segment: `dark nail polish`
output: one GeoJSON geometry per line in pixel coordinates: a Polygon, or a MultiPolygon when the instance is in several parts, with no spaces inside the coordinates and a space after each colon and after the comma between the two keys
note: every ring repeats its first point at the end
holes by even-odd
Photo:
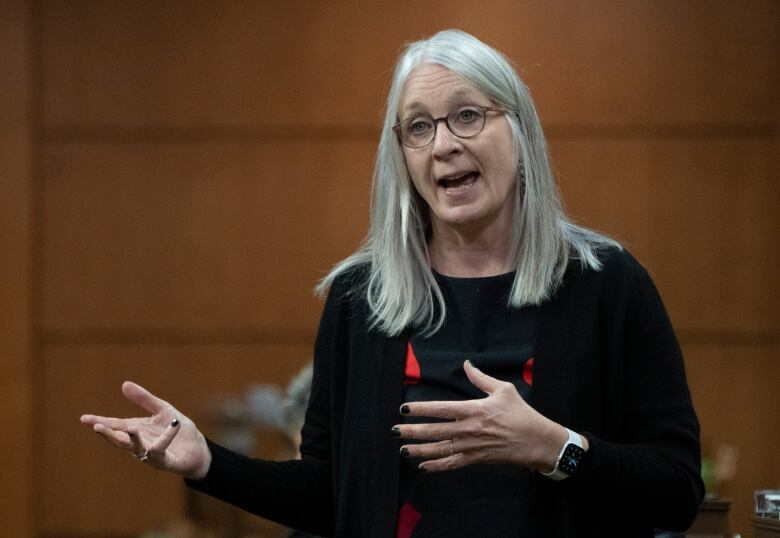
{"type": "Polygon", "coordinates": [[[407,457],[409,456],[409,452],[408,448],[404,447],[403,446],[400,450],[400,456],[403,457],[407,457]]]}
{"type": "Polygon", "coordinates": [[[173,427],[177,427],[179,424],[179,423],[178,419],[173,419],[171,423],[172,428],[173,427]]]}
{"type": "Polygon", "coordinates": [[[401,414],[402,414],[406,415],[410,413],[410,407],[407,405],[402,405],[400,409],[401,414]]]}
{"type": "Polygon", "coordinates": [[[401,432],[399,427],[397,426],[395,426],[391,428],[391,432],[392,436],[396,437],[400,437],[401,436],[401,432]]]}
{"type": "Polygon", "coordinates": [[[421,465],[417,468],[422,472],[427,472],[427,471],[426,467],[425,467],[421,465]]]}

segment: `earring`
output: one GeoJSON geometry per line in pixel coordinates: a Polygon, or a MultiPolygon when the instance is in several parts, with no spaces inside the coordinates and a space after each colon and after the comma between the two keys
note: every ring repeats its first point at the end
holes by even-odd
{"type": "Polygon", "coordinates": [[[524,162],[521,160],[519,163],[519,177],[521,184],[525,185],[525,179],[526,181],[524,162]]]}

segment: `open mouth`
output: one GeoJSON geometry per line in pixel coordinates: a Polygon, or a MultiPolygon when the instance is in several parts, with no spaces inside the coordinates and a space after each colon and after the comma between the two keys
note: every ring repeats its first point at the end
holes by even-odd
{"type": "Polygon", "coordinates": [[[458,176],[439,179],[437,183],[447,191],[450,192],[455,192],[465,190],[471,187],[476,181],[479,174],[476,172],[468,172],[458,176]]]}

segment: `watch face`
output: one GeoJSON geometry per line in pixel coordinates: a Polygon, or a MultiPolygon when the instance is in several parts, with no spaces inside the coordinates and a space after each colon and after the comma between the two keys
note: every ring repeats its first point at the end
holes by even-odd
{"type": "Polygon", "coordinates": [[[561,457],[558,466],[559,469],[568,475],[572,475],[576,470],[585,452],[583,448],[573,444],[568,444],[561,457]]]}

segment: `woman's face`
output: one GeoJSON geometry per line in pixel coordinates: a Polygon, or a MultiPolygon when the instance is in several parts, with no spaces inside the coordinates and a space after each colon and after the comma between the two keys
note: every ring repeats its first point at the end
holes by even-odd
{"type": "MultiPolygon", "coordinates": [[[[415,149],[403,146],[407,166],[416,189],[429,206],[434,233],[449,227],[463,231],[473,228],[484,229],[491,226],[511,226],[518,162],[509,124],[503,113],[488,111],[483,131],[472,138],[459,138],[448,129],[444,121],[438,121],[434,140],[426,146],[415,149]]],[[[434,118],[446,117],[453,109],[466,105],[495,106],[488,98],[468,82],[441,66],[430,64],[421,64],[410,73],[403,88],[399,104],[399,116],[401,121],[419,114],[427,114],[434,118]]]]}

